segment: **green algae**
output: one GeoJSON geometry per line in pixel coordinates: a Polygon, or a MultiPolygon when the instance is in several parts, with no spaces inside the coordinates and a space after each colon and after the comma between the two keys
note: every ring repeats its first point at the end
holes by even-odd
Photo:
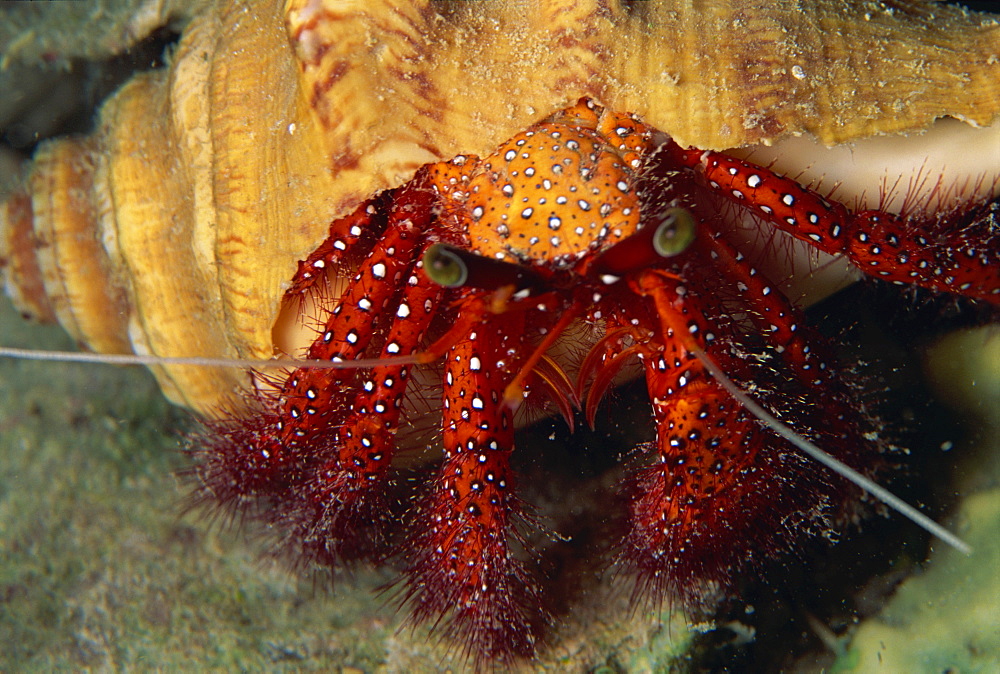
{"type": "MultiPolygon", "coordinates": [[[[203,668],[234,670],[329,669],[334,663],[374,671],[385,658],[381,640],[392,631],[393,612],[372,601],[370,591],[385,579],[376,573],[356,573],[351,592],[338,593],[335,600],[290,576],[280,565],[262,562],[250,540],[231,528],[212,526],[197,513],[181,517],[184,490],[172,475],[188,461],[178,449],[189,418],[162,398],[152,378],[142,369],[6,361],[0,363],[0,590],[0,671],[161,668],[178,669],[196,662],[203,668]]],[[[60,332],[26,328],[5,302],[2,324],[3,343],[29,343],[36,349],[68,346],[60,332]]]]}

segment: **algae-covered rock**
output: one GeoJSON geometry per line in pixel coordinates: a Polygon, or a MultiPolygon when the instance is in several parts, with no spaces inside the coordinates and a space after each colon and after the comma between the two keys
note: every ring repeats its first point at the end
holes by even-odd
{"type": "MultiPolygon", "coordinates": [[[[188,415],[168,404],[144,369],[2,360],[0,364],[0,639],[0,671],[54,671],[213,668],[227,670],[327,669],[334,665],[353,665],[370,671],[384,658],[382,642],[393,634],[392,613],[371,600],[370,590],[385,579],[373,573],[359,573],[334,600],[295,579],[276,564],[264,562],[242,534],[193,514],[183,516],[183,492],[173,474],[186,460],[178,450],[188,415]]],[[[0,316],[0,343],[46,349],[67,347],[69,340],[58,330],[26,326],[3,298],[0,316]]]]}

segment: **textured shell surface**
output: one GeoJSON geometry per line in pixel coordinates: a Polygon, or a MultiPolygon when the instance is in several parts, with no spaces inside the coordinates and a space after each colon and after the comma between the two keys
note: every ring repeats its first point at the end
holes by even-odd
{"type": "MultiPolygon", "coordinates": [[[[685,145],[716,149],[762,146],[800,135],[809,141],[798,167],[812,166],[817,180],[833,181],[817,146],[837,145],[851,157],[845,172],[856,173],[854,142],[876,135],[920,134],[945,115],[964,122],[960,133],[987,132],[963,143],[998,143],[995,124],[1000,112],[1000,27],[994,18],[938,5],[823,2],[604,3],[592,1],[343,3],[289,0],[256,3],[220,2],[189,21],[167,69],[135,76],[103,106],[98,130],[89,138],[54,141],[38,150],[26,191],[7,200],[2,222],[5,285],[24,312],[60,321],[80,343],[96,351],[149,353],[162,356],[269,357],[276,351],[273,331],[283,293],[297,264],[325,235],[326,224],[378,191],[401,184],[422,164],[461,154],[485,154],[501,140],[581,96],[591,96],[611,108],[633,112],[685,145]]],[[[154,370],[167,396],[206,414],[226,404],[247,380],[237,370],[166,366],[154,370]]],[[[860,190],[877,193],[881,175],[860,190]]]]}

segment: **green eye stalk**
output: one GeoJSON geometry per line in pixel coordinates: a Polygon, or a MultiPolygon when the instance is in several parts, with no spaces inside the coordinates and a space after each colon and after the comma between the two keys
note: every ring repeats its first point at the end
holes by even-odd
{"type": "Polygon", "coordinates": [[[685,251],[694,240],[696,233],[696,223],[692,215],[688,210],[681,208],[670,208],[665,211],[661,222],[656,228],[652,239],[654,250],[662,257],[672,257],[685,251]]]}
{"type": "Polygon", "coordinates": [[[423,256],[423,269],[429,279],[442,286],[451,288],[464,286],[468,279],[468,267],[453,247],[440,243],[435,243],[428,247],[423,256]]]}

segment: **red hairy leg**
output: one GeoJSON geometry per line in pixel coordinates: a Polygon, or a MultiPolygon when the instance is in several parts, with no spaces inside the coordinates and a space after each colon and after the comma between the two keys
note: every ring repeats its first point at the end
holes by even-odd
{"type": "MultiPolygon", "coordinates": [[[[412,539],[405,544],[411,562],[406,571],[406,593],[416,621],[446,622],[446,635],[459,641],[478,658],[506,659],[513,655],[531,656],[542,611],[537,589],[523,563],[511,556],[510,537],[517,537],[516,525],[522,508],[514,493],[515,477],[509,463],[514,441],[513,409],[503,401],[503,392],[519,368],[511,359],[524,351],[524,312],[511,312],[480,323],[469,336],[455,343],[445,358],[444,421],[444,461],[425,501],[416,514],[412,539]]],[[[482,303],[482,296],[468,295],[472,304],[482,303]]]]}
{"type": "Polygon", "coordinates": [[[722,237],[701,237],[695,245],[700,246],[714,262],[713,273],[723,272],[730,281],[729,285],[736,290],[745,306],[752,307],[747,316],[767,338],[768,343],[791,369],[802,384],[825,396],[835,374],[829,370],[833,359],[818,339],[811,344],[807,343],[806,336],[809,331],[804,328],[806,321],[801,311],[792,305],[767,277],[757,271],[738,250],[722,237]]]}
{"type": "Polygon", "coordinates": [[[824,252],[844,255],[863,272],[880,279],[900,284],[914,285],[985,300],[1000,306],[1000,235],[989,211],[983,209],[977,222],[952,224],[947,216],[940,223],[928,217],[898,215],[876,210],[864,210],[852,214],[843,204],[825,198],[792,180],[759,166],[721,153],[682,149],[671,142],[668,146],[670,152],[686,166],[701,170],[708,183],[727,197],[797,238],[810,243],[824,252]]]}
{"type": "Polygon", "coordinates": [[[327,279],[329,270],[340,263],[349,252],[370,249],[371,245],[381,237],[388,224],[394,190],[382,193],[364,203],[347,216],[335,219],[330,224],[327,237],[305,260],[300,260],[290,288],[285,293],[286,298],[301,298],[313,291],[327,279]]]}
{"type": "MultiPolygon", "coordinates": [[[[289,489],[303,478],[302,469],[319,454],[328,452],[330,431],[349,413],[352,389],[342,384],[359,376],[356,370],[297,368],[286,377],[278,394],[261,394],[259,403],[264,409],[243,417],[213,424],[205,462],[198,468],[205,490],[220,502],[238,504],[250,497],[287,498],[289,489]]],[[[306,354],[309,359],[347,361],[362,358],[374,334],[371,318],[398,293],[396,278],[407,273],[415,258],[420,234],[430,211],[431,192],[418,180],[397,190],[386,204],[390,208],[388,229],[362,263],[306,354]]]]}
{"type": "MultiPolygon", "coordinates": [[[[390,508],[385,496],[390,467],[397,448],[395,439],[411,367],[398,364],[375,367],[362,377],[348,415],[330,431],[328,451],[304,471],[305,483],[296,489],[296,502],[276,513],[283,524],[288,526],[290,540],[297,541],[309,557],[329,566],[366,548],[378,549],[390,508]],[[361,533],[380,540],[357,540],[361,533]]],[[[413,266],[401,299],[395,309],[393,322],[380,353],[381,358],[410,355],[417,352],[434,317],[444,289],[419,272],[419,262],[413,266]]]]}
{"type": "MultiPolygon", "coordinates": [[[[693,605],[711,598],[714,590],[727,588],[736,575],[765,558],[792,550],[805,529],[825,531],[841,513],[832,510],[851,486],[817,467],[765,427],[728,393],[691,352],[689,344],[705,350],[721,368],[738,380],[754,379],[766,391],[770,375],[762,365],[741,355],[740,337],[707,322],[698,295],[679,291],[679,280],[663,272],[651,271],[641,274],[634,283],[635,292],[650,298],[662,323],[644,347],[647,385],[657,423],[656,448],[660,462],[641,470],[636,479],[636,497],[631,510],[632,528],[625,540],[624,560],[639,571],[640,589],[648,590],[655,600],[667,593],[693,605]]],[[[769,400],[810,433],[822,433],[828,402],[834,419],[845,402],[829,390],[822,409],[818,405],[805,409],[769,400]]],[[[837,428],[822,437],[837,438],[836,454],[849,460],[859,451],[859,437],[837,428]]]]}

